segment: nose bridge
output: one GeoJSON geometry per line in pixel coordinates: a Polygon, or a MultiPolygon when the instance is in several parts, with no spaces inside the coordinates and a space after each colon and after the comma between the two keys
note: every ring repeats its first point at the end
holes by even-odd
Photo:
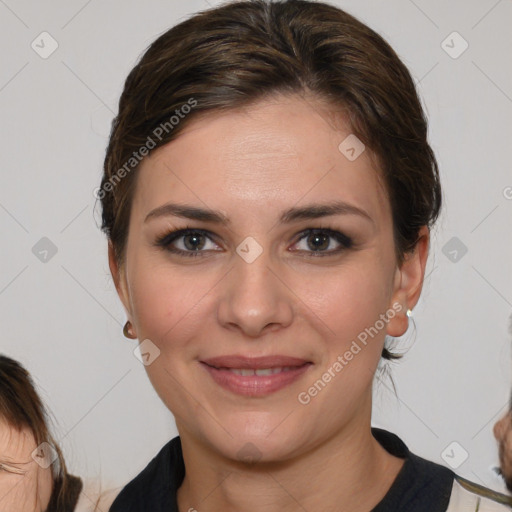
{"type": "MultiPolygon", "coordinates": [[[[252,309],[263,313],[263,308],[270,307],[275,300],[278,293],[276,279],[274,274],[269,268],[272,263],[268,251],[264,251],[254,259],[246,259],[243,255],[235,260],[235,267],[233,271],[233,276],[234,280],[232,292],[237,304],[242,308],[252,309]]],[[[241,251],[240,247],[237,252],[241,251]]]]}
{"type": "Polygon", "coordinates": [[[239,290],[242,296],[247,295],[248,299],[256,301],[264,300],[266,294],[268,300],[275,291],[275,276],[270,270],[271,262],[268,253],[264,253],[251,262],[245,260],[241,257],[236,263],[235,274],[238,280],[239,290]]]}
{"type": "Polygon", "coordinates": [[[292,307],[291,298],[278,277],[278,270],[272,268],[273,264],[269,252],[255,247],[250,240],[242,243],[237,249],[237,255],[234,260],[234,265],[224,285],[226,287],[220,301],[218,314],[220,322],[226,326],[236,326],[247,333],[254,336],[258,334],[269,325],[288,325],[292,317],[292,307]]]}

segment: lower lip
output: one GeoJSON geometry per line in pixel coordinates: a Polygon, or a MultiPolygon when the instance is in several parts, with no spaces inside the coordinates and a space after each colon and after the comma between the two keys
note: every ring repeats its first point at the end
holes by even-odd
{"type": "Polygon", "coordinates": [[[226,389],[236,394],[255,397],[259,397],[267,395],[282,389],[291,384],[302,376],[313,364],[307,363],[299,367],[271,375],[257,376],[259,375],[245,376],[234,373],[226,369],[220,369],[201,363],[203,367],[207,370],[217,384],[226,389]]]}

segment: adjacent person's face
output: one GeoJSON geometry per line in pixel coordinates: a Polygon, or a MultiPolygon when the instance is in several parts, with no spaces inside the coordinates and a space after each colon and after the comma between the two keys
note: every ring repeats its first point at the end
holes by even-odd
{"type": "MultiPolygon", "coordinates": [[[[351,132],[344,124],[333,125],[319,105],[290,97],[268,100],[248,108],[194,120],[176,140],[155,151],[140,166],[132,210],[126,256],[118,290],[140,341],[151,340],[142,346],[149,378],[165,404],[174,414],[180,433],[192,435],[206,446],[230,458],[259,457],[263,460],[284,459],[304,453],[327,440],[345,427],[351,432],[370,425],[372,380],[380,358],[386,333],[399,337],[407,329],[406,308],[413,307],[420,291],[424,262],[411,257],[407,272],[397,268],[390,206],[385,189],[365,150],[356,160],[357,147],[344,154],[337,148],[351,132]],[[157,210],[169,203],[193,209],[178,215],[157,210]],[[199,210],[213,210],[226,219],[224,224],[211,215],[190,215],[199,210]],[[338,211],[327,216],[322,210],[337,203],[338,211]],[[169,232],[186,229],[190,232],[170,237],[169,232]]],[[[117,274],[111,251],[111,269],[117,274]]]]}
{"type": "Polygon", "coordinates": [[[505,416],[494,425],[494,434],[499,444],[499,452],[500,466],[502,474],[508,489],[512,492],[512,422],[511,413],[507,412],[505,416]]]}
{"type": "Polygon", "coordinates": [[[41,512],[45,510],[49,502],[53,486],[51,468],[44,469],[37,464],[31,456],[36,446],[35,438],[27,428],[19,432],[4,421],[0,419],[0,510],[11,512],[41,512]]]}

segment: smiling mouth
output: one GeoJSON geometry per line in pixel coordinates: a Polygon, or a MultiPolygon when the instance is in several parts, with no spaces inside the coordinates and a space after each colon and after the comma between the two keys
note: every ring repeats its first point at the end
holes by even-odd
{"type": "Polygon", "coordinates": [[[291,366],[287,367],[279,367],[255,369],[235,368],[216,368],[219,369],[227,370],[238,375],[245,376],[251,376],[255,375],[260,376],[265,376],[272,375],[284,372],[296,370],[299,367],[295,366],[291,366]]]}
{"type": "Polygon", "coordinates": [[[226,356],[200,361],[202,367],[206,369],[213,380],[222,388],[235,394],[254,397],[261,397],[278,391],[290,385],[302,376],[314,363],[302,359],[279,356],[256,358],[248,358],[240,356],[226,356]]]}
{"type": "Polygon", "coordinates": [[[252,369],[256,370],[261,369],[288,368],[294,368],[311,362],[301,358],[282,355],[258,356],[246,356],[233,354],[235,355],[228,355],[212,357],[207,359],[201,360],[201,362],[217,369],[252,369]]]}

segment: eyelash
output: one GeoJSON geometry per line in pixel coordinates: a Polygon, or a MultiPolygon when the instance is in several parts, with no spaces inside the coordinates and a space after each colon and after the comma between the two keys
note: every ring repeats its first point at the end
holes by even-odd
{"type": "MultiPolygon", "coordinates": [[[[187,227],[178,230],[167,232],[157,238],[155,245],[175,254],[187,257],[203,257],[206,251],[197,250],[195,251],[184,251],[180,249],[172,248],[171,244],[178,239],[188,235],[197,234],[205,236],[214,242],[209,231],[187,227]]],[[[327,228],[308,228],[300,233],[297,240],[294,245],[304,238],[313,234],[325,234],[334,239],[342,246],[340,248],[326,252],[324,251],[305,251],[311,253],[309,257],[323,257],[332,256],[352,247],[353,243],[352,239],[346,235],[338,231],[327,228]]]]}

